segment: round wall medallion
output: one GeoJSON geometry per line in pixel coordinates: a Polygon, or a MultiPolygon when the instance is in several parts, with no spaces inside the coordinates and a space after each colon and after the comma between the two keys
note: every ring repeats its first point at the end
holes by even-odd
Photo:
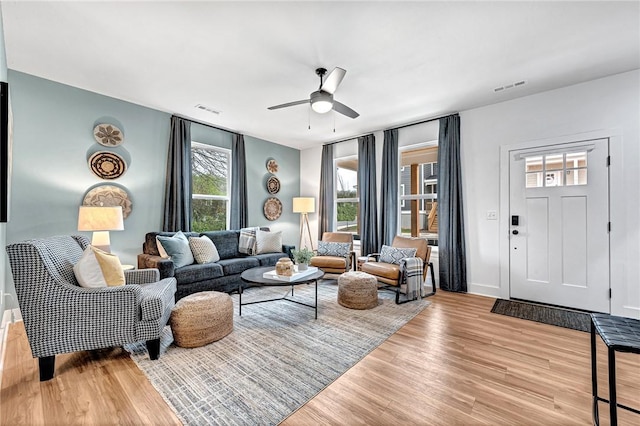
{"type": "Polygon", "coordinates": [[[272,176],[267,179],[267,191],[271,194],[277,194],[280,190],[281,186],[280,182],[278,178],[274,176],[272,176]]]}
{"type": "Polygon", "coordinates": [[[269,159],[266,164],[266,166],[267,170],[271,173],[277,173],[278,171],[278,165],[275,159],[269,159]]]}
{"type": "Polygon", "coordinates": [[[94,137],[99,144],[110,147],[117,146],[123,143],[124,140],[122,131],[117,127],[113,125],[109,124],[99,124],[94,127],[94,137]]]}
{"type": "Polygon", "coordinates": [[[126,170],[126,163],[122,157],[112,152],[99,151],[90,156],[88,163],[91,170],[97,177],[104,179],[114,179],[118,178],[124,174],[126,170]]]}
{"type": "Polygon", "coordinates": [[[264,205],[264,214],[267,219],[271,221],[278,219],[281,215],[282,211],[282,203],[278,198],[272,197],[267,199],[264,205]]]}
{"type": "Polygon", "coordinates": [[[84,206],[105,207],[112,207],[121,206],[123,210],[123,218],[126,219],[132,211],[132,203],[126,190],[118,186],[103,184],[94,187],[88,190],[84,197],[82,205],[84,206]]]}

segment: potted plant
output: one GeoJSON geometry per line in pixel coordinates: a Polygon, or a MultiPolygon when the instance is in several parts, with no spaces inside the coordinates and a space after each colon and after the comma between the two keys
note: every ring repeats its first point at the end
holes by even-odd
{"type": "Polygon", "coordinates": [[[295,261],[298,266],[298,270],[301,271],[306,270],[311,259],[314,255],[314,252],[306,247],[300,250],[292,249],[292,254],[295,261]]]}

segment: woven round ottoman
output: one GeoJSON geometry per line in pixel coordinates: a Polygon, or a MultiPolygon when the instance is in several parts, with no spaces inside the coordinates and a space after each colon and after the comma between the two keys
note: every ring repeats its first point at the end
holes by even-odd
{"type": "Polygon", "coordinates": [[[361,310],[375,308],[378,304],[378,300],[377,279],[372,275],[358,271],[350,271],[340,275],[338,279],[338,303],[342,306],[353,309],[359,309],[361,310]]]}
{"type": "Polygon", "coordinates": [[[226,293],[211,291],[195,293],[180,299],[172,309],[170,322],[175,344],[180,347],[189,348],[200,347],[221,339],[230,333],[233,329],[233,303],[231,297],[226,293]]]}

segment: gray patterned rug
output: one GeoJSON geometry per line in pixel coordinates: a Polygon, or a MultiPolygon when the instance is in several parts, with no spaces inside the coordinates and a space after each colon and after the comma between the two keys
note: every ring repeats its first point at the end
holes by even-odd
{"type": "Polygon", "coordinates": [[[537,322],[588,332],[590,331],[590,317],[588,313],[569,309],[532,303],[501,299],[497,299],[491,311],[491,312],[537,322]]]}
{"type": "MultiPolygon", "coordinates": [[[[172,345],[171,330],[167,327],[163,336],[160,360],[149,361],[144,344],[126,345],[133,359],[185,425],[276,425],[336,379],[426,307],[430,304],[425,299],[396,306],[393,292],[379,291],[379,304],[376,308],[361,311],[344,308],[336,303],[337,285],[336,280],[324,280],[318,287],[318,319],[314,320],[314,309],[283,301],[244,306],[242,318],[237,315],[237,295],[234,295],[234,332],[221,340],[200,348],[186,349],[172,345]]],[[[277,297],[286,292],[285,288],[266,287],[249,289],[243,295],[243,302],[277,297]]],[[[296,287],[295,296],[313,304],[314,285],[296,287]]]]}

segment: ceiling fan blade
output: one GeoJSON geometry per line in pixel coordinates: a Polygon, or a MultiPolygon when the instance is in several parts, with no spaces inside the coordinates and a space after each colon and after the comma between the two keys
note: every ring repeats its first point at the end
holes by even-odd
{"type": "Polygon", "coordinates": [[[309,103],[311,101],[308,99],[304,100],[301,100],[287,103],[268,107],[269,110],[273,110],[283,108],[309,103]]]}
{"type": "Polygon", "coordinates": [[[343,68],[336,67],[326,78],[320,89],[321,90],[326,92],[330,94],[334,94],[334,93],[340,84],[346,74],[346,70],[342,69],[343,68]]]}
{"type": "Polygon", "coordinates": [[[359,115],[357,112],[343,104],[334,100],[333,103],[333,110],[353,119],[357,118],[359,115]]]}

